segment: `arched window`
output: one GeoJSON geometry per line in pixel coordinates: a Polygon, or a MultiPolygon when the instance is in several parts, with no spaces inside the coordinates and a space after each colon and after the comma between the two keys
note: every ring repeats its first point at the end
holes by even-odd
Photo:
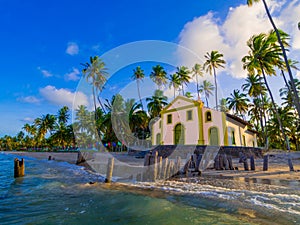
{"type": "Polygon", "coordinates": [[[212,120],[212,116],[210,111],[207,111],[205,115],[205,121],[207,122],[211,122],[212,120]]]}

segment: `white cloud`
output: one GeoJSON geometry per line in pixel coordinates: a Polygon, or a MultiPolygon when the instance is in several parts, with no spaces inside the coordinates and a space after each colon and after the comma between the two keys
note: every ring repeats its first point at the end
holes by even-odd
{"type": "Polygon", "coordinates": [[[35,119],[30,117],[26,117],[20,121],[27,123],[32,123],[35,119]]]}
{"type": "Polygon", "coordinates": [[[38,67],[38,70],[42,73],[44,77],[52,77],[53,75],[50,71],[43,69],[40,67],[38,67]]]}
{"type": "MultiPolygon", "coordinates": [[[[258,3],[249,8],[247,5],[241,5],[234,8],[230,8],[226,19],[223,23],[211,12],[192,21],[187,23],[184,27],[179,36],[179,44],[192,50],[204,60],[204,55],[212,50],[216,50],[223,54],[226,61],[226,72],[235,78],[243,78],[247,76],[246,71],[243,70],[241,60],[248,52],[248,48],[246,44],[247,40],[253,35],[263,32],[265,33],[270,31],[272,27],[266,15],[266,13],[262,3],[258,3]]],[[[300,0],[294,0],[290,2],[284,1],[279,3],[275,1],[267,1],[272,12],[273,18],[277,26],[291,35],[291,39],[290,56],[294,59],[299,61],[299,51],[295,54],[297,49],[300,50],[300,32],[297,27],[297,23],[299,22],[300,6],[300,0]]],[[[181,63],[184,65],[191,66],[195,64],[195,56],[193,59],[181,54],[181,63]]],[[[221,73],[221,69],[217,69],[217,75],[221,73]]]]}
{"type": "Polygon", "coordinates": [[[66,53],[73,56],[73,55],[77,55],[79,52],[79,47],[77,43],[73,42],[69,42],[67,45],[66,53]]]}
{"type": "Polygon", "coordinates": [[[21,102],[30,103],[40,103],[38,102],[42,101],[34,96],[28,96],[24,97],[21,97],[17,98],[17,101],[21,102]]]}
{"type": "Polygon", "coordinates": [[[64,106],[65,105],[71,108],[74,106],[75,110],[80,105],[90,106],[89,105],[88,97],[83,93],[81,92],[71,92],[70,90],[62,88],[58,89],[53,86],[49,85],[47,86],[39,89],[40,94],[49,102],[52,104],[60,106],[64,106]]]}
{"type": "Polygon", "coordinates": [[[81,73],[80,72],[77,68],[73,68],[72,72],[65,74],[65,79],[68,81],[76,81],[80,79],[80,76],[77,76],[81,73]]]}

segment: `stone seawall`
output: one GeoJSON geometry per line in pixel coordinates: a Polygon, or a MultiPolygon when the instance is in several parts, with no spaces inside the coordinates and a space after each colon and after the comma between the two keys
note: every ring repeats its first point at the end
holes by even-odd
{"type": "MultiPolygon", "coordinates": [[[[188,155],[193,154],[203,154],[205,150],[208,147],[205,145],[160,145],[155,147],[152,151],[155,152],[157,151],[159,156],[161,156],[164,158],[168,157],[171,158],[176,158],[178,155],[182,158],[187,158],[188,155]]],[[[240,152],[241,152],[248,157],[252,156],[252,155],[256,157],[257,158],[262,158],[263,153],[261,148],[254,147],[232,146],[220,146],[219,153],[217,154],[223,154],[230,155],[233,157],[239,157],[240,152]]],[[[213,147],[217,149],[218,146],[213,147]]]]}

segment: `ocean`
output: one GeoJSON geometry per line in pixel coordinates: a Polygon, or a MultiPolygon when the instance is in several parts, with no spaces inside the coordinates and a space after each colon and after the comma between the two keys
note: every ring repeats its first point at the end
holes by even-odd
{"type": "Polygon", "coordinates": [[[300,224],[300,184],[278,185],[246,183],[241,181],[223,180],[192,179],[187,181],[170,181],[151,183],[103,184],[104,178],[98,175],[90,173],[82,167],[63,162],[39,160],[25,156],[25,177],[14,179],[13,174],[13,166],[15,155],[0,153],[0,225],[14,224],[12,225],[23,224],[33,225],[42,224],[68,224],[72,225],[81,224],[123,224],[152,225],[214,224],[300,224]]]}

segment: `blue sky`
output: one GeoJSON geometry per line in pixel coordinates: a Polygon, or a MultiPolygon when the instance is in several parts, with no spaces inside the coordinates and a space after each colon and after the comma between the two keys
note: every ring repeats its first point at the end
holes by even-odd
{"type": "MultiPolygon", "coordinates": [[[[239,88],[245,75],[238,64],[242,56],[247,53],[245,42],[253,33],[266,32],[271,28],[263,13],[263,7],[258,4],[251,8],[245,6],[246,0],[219,0],[203,1],[191,0],[179,1],[163,0],[139,1],[133,0],[129,1],[113,0],[109,1],[95,0],[78,1],[62,0],[45,1],[41,0],[0,0],[0,25],[1,29],[0,42],[1,75],[0,114],[0,137],[6,134],[15,135],[26,122],[31,123],[33,119],[47,113],[55,113],[64,105],[72,106],[73,98],[77,90],[77,102],[88,105],[90,101],[90,93],[85,93],[80,82],[82,66],[80,64],[88,61],[90,56],[106,54],[119,46],[138,41],[155,40],[178,44],[191,50],[202,57],[206,51],[217,50],[223,53],[228,65],[226,69],[218,72],[218,79],[223,97],[227,97],[235,88],[239,88]]],[[[295,30],[295,25],[300,19],[300,2],[296,1],[269,1],[276,21],[283,29],[291,34],[291,56],[298,57],[300,46],[299,33],[295,30]]],[[[106,89],[103,94],[103,98],[109,98],[111,94],[120,92],[124,86],[128,86],[127,92],[132,92],[130,96],[136,97],[135,90],[130,78],[133,69],[137,64],[122,66],[111,78],[106,89]]],[[[196,62],[188,56],[179,52],[180,64],[189,66],[196,62]]],[[[150,63],[140,62],[147,75],[157,62],[150,63]]],[[[282,86],[281,80],[271,79],[274,85],[282,86]]],[[[173,91],[165,89],[165,93],[171,98],[173,91]]],[[[170,74],[175,65],[171,65],[168,69],[170,74]]],[[[153,92],[153,88],[149,83],[148,90],[153,92]]],[[[189,90],[193,92],[193,83],[189,90]]],[[[161,48],[152,51],[160,52],[161,48]]],[[[144,86],[148,85],[146,80],[144,86]]]]}

